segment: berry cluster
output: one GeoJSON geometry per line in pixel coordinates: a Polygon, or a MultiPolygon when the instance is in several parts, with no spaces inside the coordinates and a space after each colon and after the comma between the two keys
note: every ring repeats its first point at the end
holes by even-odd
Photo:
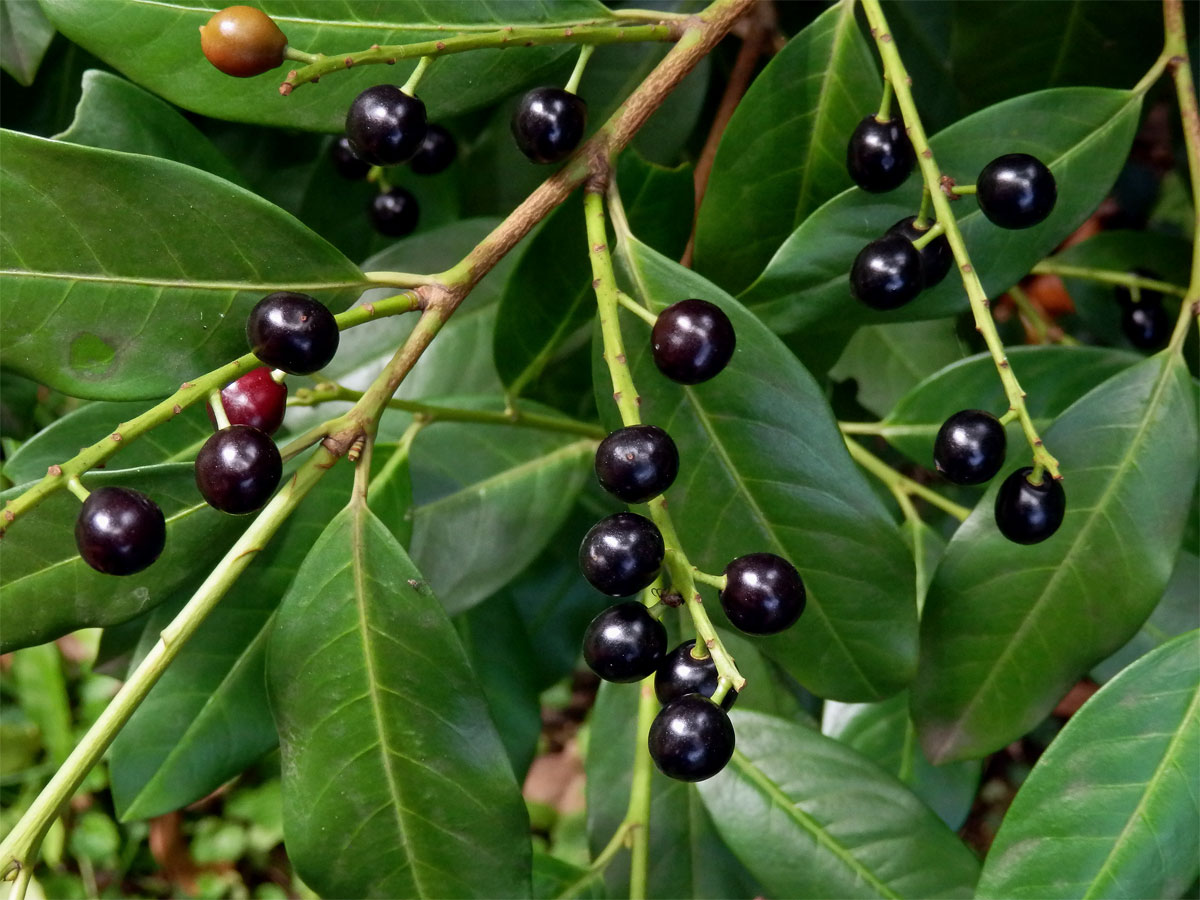
{"type": "MultiPolygon", "coordinates": [[[[667,603],[658,603],[652,609],[637,601],[624,601],[601,612],[588,627],[583,644],[584,661],[603,679],[614,682],[635,682],[654,674],[656,694],[662,706],[649,731],[649,751],[660,771],[683,781],[700,781],[721,771],[732,755],[736,736],[727,714],[738,693],[729,688],[718,705],[711,700],[720,682],[714,659],[693,640],[684,643],[668,653],[666,628],[658,619],[667,603]]],[[[731,360],[736,341],[733,326],[721,308],[701,299],[687,299],[662,310],[651,332],[651,350],[658,369],[669,378],[686,386],[703,382],[719,374],[731,360]]],[[[651,519],[624,511],[602,519],[584,536],[579,555],[581,570],[591,585],[609,596],[626,597],[648,587],[659,577],[666,550],[660,531],[651,519]]],[[[805,589],[799,573],[785,559],[761,552],[736,559],[727,565],[720,603],[731,623],[746,633],[762,635],[780,632],[795,623],[805,606],[805,589]]],[[[626,503],[644,503],[660,495],[673,484],[679,469],[679,453],[671,437],[659,426],[638,424],[615,430],[598,445],[594,467],[601,487],[626,503]]]]}
{"type": "MultiPolygon", "coordinates": [[[[1133,346],[1142,350],[1158,350],[1167,344],[1171,330],[1171,320],[1164,307],[1161,292],[1141,288],[1136,299],[1128,287],[1118,286],[1114,292],[1121,309],[1121,327],[1126,337],[1133,346]]],[[[1156,281],[1159,276],[1155,273],[1137,268],[1133,274],[1156,281]]]]}

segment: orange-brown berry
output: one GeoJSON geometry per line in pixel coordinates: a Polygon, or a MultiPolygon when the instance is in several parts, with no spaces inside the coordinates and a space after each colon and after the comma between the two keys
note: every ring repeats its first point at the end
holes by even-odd
{"type": "Polygon", "coordinates": [[[246,6],[230,6],[216,13],[200,30],[202,53],[215,67],[226,74],[237,77],[252,77],[270,70],[282,64],[287,38],[272,19],[257,8],[246,6]]]}

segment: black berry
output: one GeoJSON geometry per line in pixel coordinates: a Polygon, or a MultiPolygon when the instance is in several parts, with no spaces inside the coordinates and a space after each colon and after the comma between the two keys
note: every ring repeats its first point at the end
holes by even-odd
{"type": "Polygon", "coordinates": [[[1027,154],[1008,154],[991,161],[979,175],[976,188],[979,206],[989,220],[1003,228],[1022,229],[1036,225],[1047,218],[1055,206],[1057,194],[1055,177],[1041,161],[1027,154]]]}
{"type": "Polygon", "coordinates": [[[387,191],[376,195],[372,200],[369,207],[369,217],[375,230],[387,237],[403,237],[413,232],[417,226],[419,215],[419,207],[416,198],[408,191],[401,187],[394,187],[387,191]]]}
{"type": "Polygon", "coordinates": [[[650,585],[659,573],[665,553],[664,543],[658,528],[650,520],[635,514],[626,512],[611,515],[601,520],[587,533],[580,547],[579,556],[580,567],[586,579],[598,590],[611,596],[629,596],[650,585]]]}
{"type": "Polygon", "coordinates": [[[205,500],[213,507],[226,513],[241,514],[252,512],[262,507],[278,485],[282,471],[282,460],[274,441],[262,431],[245,425],[232,425],[213,434],[205,443],[197,455],[195,463],[196,484],[205,500]]]}
{"type": "Polygon", "coordinates": [[[652,330],[651,341],[654,361],[661,372],[674,381],[684,384],[697,384],[712,378],[721,372],[732,358],[736,343],[736,335],[728,316],[716,305],[700,299],[686,299],[664,309],[658,316],[652,330]]]}
{"type": "Polygon", "coordinates": [[[916,158],[913,146],[899,118],[880,122],[873,114],[861,121],[851,136],[847,149],[847,170],[857,185],[867,191],[877,193],[890,191],[898,187],[907,179],[915,164],[916,158]]]}
{"type": "Polygon", "coordinates": [[[800,573],[786,560],[771,553],[756,553],[734,559],[725,568],[726,586],[719,595],[722,606],[731,623],[743,632],[758,635],[774,634],[785,630],[796,622],[805,608],[806,592],[800,573]]]}
{"type": "Polygon", "coordinates": [[[450,132],[439,124],[429,124],[425,137],[420,147],[408,164],[414,173],[421,175],[434,175],[443,171],[455,160],[457,153],[456,143],[450,132]]]}
{"type": "Polygon", "coordinates": [[[850,285],[853,296],[870,307],[879,310],[889,310],[899,308],[914,299],[922,290],[924,279],[920,254],[913,246],[911,241],[901,234],[892,233],[870,243],[856,256],[850,275],[850,285]]]}
{"type": "Polygon", "coordinates": [[[287,41],[286,37],[273,20],[259,9],[248,6],[231,6],[214,14],[205,25],[200,27],[201,48],[205,57],[223,73],[237,77],[252,77],[274,69],[282,63],[287,41]]]}
{"type": "MultiPolygon", "coordinates": [[[[697,642],[693,639],[678,646],[659,663],[655,676],[655,692],[660,703],[664,705],[681,696],[694,693],[711,698],[717,688],[719,679],[715,663],[710,655],[698,659],[691,653],[697,642]]],[[[721,709],[729,710],[737,698],[737,691],[730,688],[723,699],[721,709]]]]}
{"type": "Polygon", "coordinates": [[[340,337],[335,318],[324,305],[309,295],[284,291],[271,294],[264,298],[252,309],[247,322],[247,340],[252,352],[267,365],[295,375],[310,374],[326,366],[336,353],[340,337]]]}
{"type": "MultiPolygon", "coordinates": [[[[222,390],[221,395],[222,405],[230,424],[251,426],[269,435],[278,430],[284,418],[287,393],[287,387],[271,378],[272,368],[262,367],[252,370],[222,390]]],[[[210,421],[215,428],[217,424],[213,410],[210,404],[207,408],[210,421]]]]}
{"type": "Polygon", "coordinates": [[[1033,471],[1032,467],[1024,467],[1013,472],[1003,482],[996,497],[994,510],[997,527],[1008,540],[1021,544],[1036,544],[1052,536],[1061,525],[1065,512],[1065,494],[1060,482],[1043,473],[1042,483],[1036,485],[1029,482],[1028,477],[1033,471]]]}
{"type": "MultiPolygon", "coordinates": [[[[947,238],[942,234],[930,241],[918,251],[920,253],[923,289],[932,288],[944,279],[953,265],[953,254],[947,238]]],[[[911,216],[896,223],[888,230],[887,234],[900,234],[914,242],[925,235],[928,229],[919,229],[914,226],[916,216],[911,216]]]]}
{"type": "Polygon", "coordinates": [[[360,159],[372,165],[390,166],[406,162],[416,154],[424,139],[427,129],[425,104],[420,100],[406,94],[396,86],[384,84],[365,89],[353,102],[346,117],[345,131],[353,149],[360,159]]]}
{"type": "Polygon", "coordinates": [[[91,492],[84,502],[75,524],[75,541],[81,557],[92,568],[105,574],[128,575],[144,570],[158,558],[165,545],[165,520],[161,509],[147,495],[135,490],[107,485],[91,492]]]}
{"type": "Polygon", "coordinates": [[[652,616],[643,604],[632,601],[613,606],[596,616],[587,629],[583,643],[584,658],[591,669],[604,680],[623,683],[642,680],[654,672],[665,654],[667,646],[667,634],[664,625],[652,616]]]}
{"type": "Polygon", "coordinates": [[[731,759],[735,745],[735,733],[727,713],[709,699],[698,694],[687,694],[672,701],[661,710],[651,724],[648,740],[649,752],[657,767],[664,775],[681,781],[694,782],[702,781],[720,772],[731,759]]]}
{"type": "Polygon", "coordinates": [[[555,87],[540,87],[527,92],[522,98],[511,120],[511,129],[519,149],[533,162],[546,164],[561,161],[579,145],[585,131],[587,116],[587,104],[576,95],[555,87]]]}
{"type": "Polygon", "coordinates": [[[371,165],[358,157],[353,148],[348,138],[343,135],[333,142],[330,149],[330,155],[334,166],[339,175],[349,180],[360,181],[366,178],[371,169],[371,165]]]}
{"type": "Polygon", "coordinates": [[[1169,316],[1160,298],[1147,296],[1152,293],[1144,291],[1140,302],[1127,304],[1122,311],[1121,324],[1123,332],[1132,345],[1143,350],[1157,350],[1166,345],[1171,334],[1172,324],[1169,316]]]}
{"type": "Polygon", "coordinates": [[[1003,465],[1006,451],[1006,436],[1004,428],[996,417],[985,411],[971,409],[958,412],[948,418],[939,429],[934,446],[935,468],[951,482],[962,485],[980,484],[991,479],[1003,465]]]}
{"type": "Polygon", "coordinates": [[[674,482],[679,466],[679,457],[675,443],[663,429],[653,425],[636,425],[622,428],[609,434],[599,445],[595,458],[595,471],[601,487],[626,503],[643,503],[661,494],[674,482]]]}

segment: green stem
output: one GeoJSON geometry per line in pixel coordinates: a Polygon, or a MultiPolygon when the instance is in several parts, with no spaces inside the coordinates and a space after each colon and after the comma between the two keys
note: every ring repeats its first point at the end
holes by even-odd
{"type": "Polygon", "coordinates": [[[419,60],[411,75],[401,88],[402,92],[410,97],[414,96],[418,86],[421,80],[436,58],[430,56],[422,56],[419,60]]]}
{"type": "Polygon", "coordinates": [[[316,54],[309,53],[288,45],[284,51],[284,58],[290,61],[299,62],[306,64],[311,64],[319,60],[320,56],[316,54]]]}
{"type": "Polygon", "coordinates": [[[629,804],[626,817],[631,826],[631,854],[629,896],[631,900],[644,900],[647,894],[652,765],[648,747],[648,735],[651,724],[659,708],[653,685],[654,677],[649,676],[640,683],[635,752],[629,804]]]}
{"type": "Polygon", "coordinates": [[[657,316],[641,304],[624,292],[618,290],[617,295],[619,304],[623,307],[636,315],[652,327],[657,323],[657,316]]]}
{"type": "Polygon", "coordinates": [[[1074,338],[1064,333],[1062,329],[1037,306],[1019,286],[1014,285],[1007,292],[1014,302],[1022,319],[1033,332],[1038,344],[1055,343],[1072,346],[1079,344],[1074,338]]]}
{"type": "MultiPolygon", "coordinates": [[[[426,285],[437,284],[437,276],[431,276],[401,272],[385,271],[372,271],[363,273],[366,280],[376,284],[400,288],[414,288],[426,285]]],[[[382,167],[372,167],[372,172],[382,167]]]]}
{"type": "Polygon", "coordinates": [[[960,521],[964,521],[970,513],[969,509],[951,501],[936,492],[901,474],[855,441],[846,438],[845,442],[852,458],[880,480],[894,493],[898,491],[911,495],[918,496],[960,521]]]}
{"type": "Polygon", "coordinates": [[[924,229],[928,227],[927,222],[931,212],[932,207],[931,198],[931,192],[927,184],[923,191],[921,204],[917,215],[913,224],[916,229],[924,229]]]}
{"type": "Polygon", "coordinates": [[[1031,270],[1032,274],[1051,275],[1063,278],[1072,278],[1126,287],[1132,290],[1150,290],[1181,297],[1187,293],[1186,288],[1170,283],[1145,277],[1134,273],[1080,266],[1060,264],[1051,258],[1035,264],[1031,270]]]}
{"type": "Polygon", "coordinates": [[[564,89],[567,93],[576,94],[578,86],[588,62],[595,49],[595,44],[585,44],[581,48],[577,61],[570,77],[564,89]]]}
{"type": "Polygon", "coordinates": [[[67,480],[66,485],[67,489],[79,500],[83,502],[87,500],[90,493],[87,488],[83,485],[79,477],[75,476],[67,480]]]}
{"type": "Polygon", "coordinates": [[[228,417],[224,408],[220,388],[214,388],[209,392],[208,399],[208,403],[211,409],[218,430],[222,430],[231,426],[228,417]]]}
{"type": "Polygon", "coordinates": [[[1193,197],[1193,253],[1189,285],[1183,300],[1183,306],[1169,345],[1170,352],[1180,353],[1192,319],[1200,315],[1200,113],[1189,60],[1185,22],[1181,0],[1163,0],[1165,38],[1163,56],[1168,57],[1180,113],[1193,197]]]}
{"type": "Polygon", "coordinates": [[[1055,478],[1061,478],[1057,461],[1044,446],[1025,404],[1025,393],[1012,370],[988,307],[988,298],[971,260],[948,197],[940,189],[941,173],[928,142],[910,87],[911,81],[897,48],[878,0],[860,0],[883,64],[885,76],[892,82],[938,222],[943,226],[961,276],[973,313],[977,330],[981,333],[996,366],[1011,408],[1016,409],[1035,464],[1042,464],[1055,478]]]}
{"type": "Polygon", "coordinates": [[[626,25],[514,26],[481,33],[461,33],[434,40],[401,45],[374,46],[369,49],[348,54],[318,55],[314,61],[300,69],[289,72],[279,91],[286,96],[297,87],[315,81],[324,76],[358,66],[376,64],[392,64],[403,59],[424,57],[432,59],[451,54],[482,49],[499,49],[566,44],[600,45],[645,42],[672,42],[679,38],[687,21],[664,23],[660,15],[654,24],[626,25]]]}
{"type": "Polygon", "coordinates": [[[693,567],[692,573],[694,580],[717,588],[720,592],[725,589],[727,582],[727,578],[724,574],[720,575],[713,575],[702,572],[697,568],[693,567]]]}
{"type": "Polygon", "coordinates": [[[885,77],[883,83],[882,95],[878,112],[876,118],[878,122],[885,123],[891,120],[891,109],[894,92],[890,80],[885,77]]]}
{"type": "Polygon", "coordinates": [[[957,196],[962,196],[975,195],[977,192],[977,187],[974,183],[969,185],[956,185],[950,188],[951,193],[957,196]]]}
{"type": "Polygon", "coordinates": [[[935,222],[932,226],[925,229],[925,233],[912,242],[915,249],[921,250],[931,242],[944,233],[944,227],[939,223],[935,222]]]}

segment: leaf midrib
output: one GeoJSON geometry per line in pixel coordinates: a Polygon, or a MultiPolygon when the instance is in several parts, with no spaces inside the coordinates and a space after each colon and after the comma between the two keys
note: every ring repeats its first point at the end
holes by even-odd
{"type": "Polygon", "coordinates": [[[49,272],[6,268],[0,270],[0,277],[30,278],[93,283],[134,285],[146,287],[184,289],[191,291],[260,291],[266,288],[277,287],[292,290],[333,290],[353,288],[366,288],[378,286],[366,279],[306,282],[282,281],[277,282],[269,281],[248,282],[232,281],[211,281],[146,277],[58,272],[49,272]]]}

